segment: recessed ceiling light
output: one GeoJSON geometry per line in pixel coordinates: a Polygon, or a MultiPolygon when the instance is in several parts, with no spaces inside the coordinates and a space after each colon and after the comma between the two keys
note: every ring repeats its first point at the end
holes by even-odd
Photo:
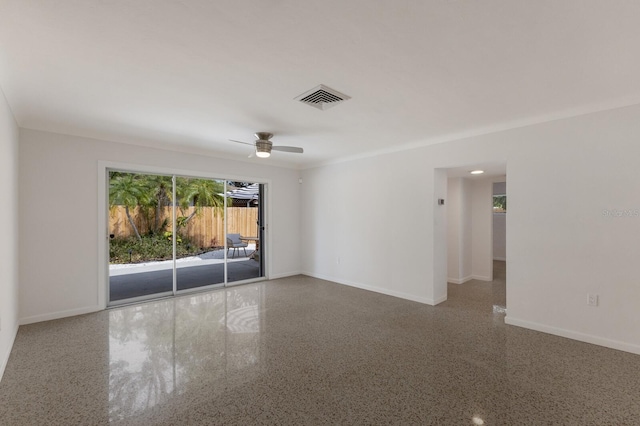
{"type": "Polygon", "coordinates": [[[482,174],[485,172],[482,170],[474,170],[470,172],[470,173],[474,175],[482,174]]]}

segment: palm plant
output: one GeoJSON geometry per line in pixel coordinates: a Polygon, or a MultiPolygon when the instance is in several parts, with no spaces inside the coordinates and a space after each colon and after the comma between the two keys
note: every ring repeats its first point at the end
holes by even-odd
{"type": "Polygon", "coordinates": [[[153,233],[157,233],[165,227],[167,223],[167,218],[161,224],[160,219],[163,215],[163,208],[166,206],[171,205],[172,191],[172,176],[156,175],[144,175],[144,185],[148,186],[149,196],[149,203],[148,207],[155,210],[154,217],[154,226],[150,229],[153,233]]]}
{"type": "Polygon", "coordinates": [[[144,180],[137,175],[129,173],[124,173],[110,172],[109,193],[109,204],[111,209],[117,205],[124,205],[126,216],[138,240],[142,242],[142,238],[131,216],[130,210],[135,208],[140,205],[148,205],[150,201],[149,187],[145,184],[144,180]]]}
{"type": "Polygon", "coordinates": [[[224,198],[221,194],[223,191],[223,184],[217,181],[208,179],[200,179],[178,178],[177,183],[176,190],[180,208],[183,210],[192,205],[196,208],[190,215],[179,222],[182,226],[186,226],[189,221],[205,206],[220,208],[224,207],[224,198]]]}

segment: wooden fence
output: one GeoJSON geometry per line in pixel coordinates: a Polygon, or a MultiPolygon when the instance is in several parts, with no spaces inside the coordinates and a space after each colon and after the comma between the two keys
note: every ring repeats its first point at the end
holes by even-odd
{"type": "MultiPolygon", "coordinates": [[[[188,222],[186,227],[178,229],[178,234],[187,237],[193,243],[203,248],[215,247],[224,245],[224,223],[222,215],[222,210],[211,207],[204,207],[188,222]]],[[[257,236],[258,207],[228,207],[227,211],[228,233],[238,233],[244,236],[257,236]]],[[[124,206],[115,206],[109,212],[109,233],[113,234],[115,238],[123,238],[135,235],[133,230],[127,218],[124,206]]],[[[148,216],[137,208],[130,211],[133,220],[141,234],[147,233],[151,229],[155,227],[155,213],[151,212],[148,216]]],[[[160,208],[157,224],[161,224],[166,220],[165,231],[172,231],[171,219],[172,213],[172,206],[160,208]]],[[[186,209],[177,209],[177,217],[187,217],[194,211],[195,207],[190,207],[186,209]]]]}

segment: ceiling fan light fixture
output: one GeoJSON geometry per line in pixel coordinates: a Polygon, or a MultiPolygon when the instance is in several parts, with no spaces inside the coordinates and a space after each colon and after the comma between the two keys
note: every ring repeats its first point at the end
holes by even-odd
{"type": "Polygon", "coordinates": [[[275,146],[273,144],[270,140],[273,134],[268,132],[257,132],[255,134],[256,140],[252,143],[230,139],[229,141],[246,145],[250,145],[254,147],[256,157],[263,158],[269,158],[272,150],[290,153],[296,153],[301,154],[305,151],[300,147],[279,145],[275,146]]]}
{"type": "Polygon", "coordinates": [[[271,152],[272,144],[270,141],[263,139],[258,139],[255,143],[256,152],[256,156],[260,158],[267,158],[269,157],[271,152]]]}

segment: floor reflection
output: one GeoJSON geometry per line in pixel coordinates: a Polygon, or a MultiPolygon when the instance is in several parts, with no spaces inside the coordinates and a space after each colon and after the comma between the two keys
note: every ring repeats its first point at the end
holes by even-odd
{"type": "Polygon", "coordinates": [[[236,379],[241,369],[244,382],[252,376],[246,369],[258,365],[260,357],[261,312],[264,308],[263,286],[258,285],[244,286],[115,309],[109,312],[109,421],[116,421],[140,414],[188,390],[191,384],[203,385],[203,380],[209,382],[212,390],[226,386],[236,379]]]}

